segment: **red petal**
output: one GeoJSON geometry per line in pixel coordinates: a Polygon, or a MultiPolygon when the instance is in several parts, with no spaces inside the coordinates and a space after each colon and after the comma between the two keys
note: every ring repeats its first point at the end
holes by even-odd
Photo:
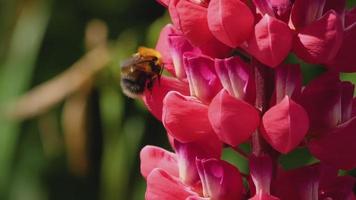
{"type": "Polygon", "coordinates": [[[204,103],[208,104],[215,95],[220,91],[222,87],[220,81],[215,72],[214,64],[214,60],[209,57],[198,55],[198,56],[187,52],[184,56],[184,62],[188,80],[190,88],[190,92],[192,96],[196,96],[199,99],[204,103]]]}
{"type": "Polygon", "coordinates": [[[258,13],[259,13],[262,15],[267,14],[271,16],[276,17],[284,21],[289,19],[289,15],[291,8],[292,4],[290,0],[253,0],[254,5],[256,5],[258,13]]]}
{"type": "Polygon", "coordinates": [[[249,199],[250,200],[280,200],[280,199],[271,195],[267,194],[258,194],[260,195],[256,195],[249,199]]]}
{"type": "Polygon", "coordinates": [[[264,115],[262,119],[262,134],[269,144],[277,150],[282,153],[287,153],[297,147],[303,139],[308,130],[309,126],[309,122],[307,113],[300,105],[296,103],[287,96],[280,102],[280,103],[274,106],[267,111],[264,115]]]}
{"type": "Polygon", "coordinates": [[[269,156],[265,155],[261,156],[256,156],[252,155],[249,159],[250,172],[254,185],[256,191],[256,195],[253,199],[269,199],[266,197],[268,197],[270,193],[270,189],[272,178],[273,169],[272,168],[272,160],[269,156]],[[260,197],[265,197],[263,198],[258,198],[260,197]]]}
{"type": "Polygon", "coordinates": [[[219,136],[220,140],[232,146],[236,146],[247,140],[256,129],[258,127],[260,119],[259,118],[259,113],[254,107],[247,103],[241,100],[235,98],[231,96],[223,89],[212,101],[209,107],[209,119],[215,132],[219,136]]]}
{"type": "Polygon", "coordinates": [[[232,200],[238,200],[242,198],[243,186],[242,182],[242,178],[237,168],[230,164],[222,160],[213,159],[203,160],[197,160],[197,166],[199,173],[199,175],[202,181],[204,197],[210,197],[211,199],[232,200]]]}
{"type": "Polygon", "coordinates": [[[333,199],[353,200],[353,196],[354,194],[353,190],[355,183],[355,178],[350,176],[340,176],[329,182],[323,183],[320,184],[320,189],[318,190],[323,191],[324,195],[319,195],[323,197],[318,199],[325,198],[327,197],[333,199]]]}
{"type": "Polygon", "coordinates": [[[247,41],[247,46],[243,46],[249,53],[261,62],[271,67],[275,67],[281,63],[285,58],[288,54],[291,48],[292,44],[292,33],[288,26],[283,22],[271,16],[266,15],[255,25],[255,30],[251,38],[247,41]]]}
{"type": "Polygon", "coordinates": [[[311,125],[310,130],[315,134],[324,130],[334,127],[350,118],[352,114],[352,98],[354,87],[351,83],[345,82],[340,81],[337,73],[330,72],[323,75],[315,79],[310,83],[306,87],[303,91],[300,101],[301,105],[306,109],[310,118],[311,125]]]}
{"type": "Polygon", "coordinates": [[[327,13],[319,20],[314,22],[308,26],[304,28],[302,28],[298,34],[294,44],[293,50],[298,57],[308,62],[318,64],[323,63],[327,63],[333,59],[336,55],[339,50],[342,43],[343,35],[343,27],[341,19],[335,11],[332,10],[327,13]]]}
{"type": "Polygon", "coordinates": [[[291,200],[313,200],[318,199],[319,179],[319,165],[310,165],[312,166],[307,166],[295,169],[290,171],[284,172],[282,171],[278,172],[277,178],[274,182],[273,186],[274,190],[273,194],[274,194],[282,200],[286,199],[291,200]]]}
{"type": "Polygon", "coordinates": [[[176,4],[176,8],[179,16],[180,21],[181,29],[184,35],[186,35],[188,39],[193,45],[198,46],[202,45],[203,44],[212,37],[213,37],[209,30],[207,20],[207,8],[206,8],[190,1],[182,0],[176,4]]]}
{"type": "Polygon", "coordinates": [[[208,107],[192,97],[184,96],[176,92],[169,92],[166,96],[163,101],[163,110],[162,119],[163,123],[169,134],[170,134],[176,139],[181,142],[191,142],[211,134],[212,130],[211,126],[208,119],[208,107]]]}
{"type": "Polygon", "coordinates": [[[226,57],[232,49],[229,48],[220,42],[213,36],[208,27],[207,16],[207,8],[193,2],[194,1],[180,0],[171,0],[170,3],[169,9],[172,20],[175,26],[179,28],[187,38],[192,45],[200,48],[202,52],[206,55],[213,57],[226,57]]]}
{"type": "Polygon", "coordinates": [[[257,7],[256,8],[257,13],[262,15],[262,16],[266,14],[267,14],[273,17],[276,17],[273,9],[271,5],[271,2],[268,0],[252,0],[253,4],[257,7]]]}
{"type": "Polygon", "coordinates": [[[355,132],[356,128],[356,116],[349,121],[344,123],[339,126],[324,133],[321,137],[311,140],[308,146],[309,149],[313,155],[322,161],[342,169],[351,169],[356,167],[356,158],[355,154],[356,150],[356,146],[353,141],[356,141],[356,136],[355,132]]]}
{"type": "Polygon", "coordinates": [[[149,111],[159,120],[161,120],[162,116],[162,109],[163,103],[162,103],[164,98],[169,91],[177,91],[188,96],[189,92],[188,84],[186,83],[173,78],[162,76],[159,82],[157,81],[154,85],[151,91],[150,90],[146,90],[143,96],[143,100],[149,111]]]}
{"type": "Polygon", "coordinates": [[[231,57],[224,59],[215,59],[215,69],[218,76],[225,90],[229,91],[229,94],[239,99],[245,100],[249,102],[254,103],[255,99],[255,84],[253,74],[251,68],[248,64],[241,60],[241,58],[237,56],[233,56],[235,57],[231,57]]]}
{"type": "Polygon", "coordinates": [[[345,11],[346,5],[346,0],[327,0],[324,7],[324,13],[325,13],[330,10],[335,10],[338,14],[342,15],[345,11]]]}
{"type": "Polygon", "coordinates": [[[155,168],[159,168],[162,169],[173,176],[178,177],[179,177],[178,166],[176,155],[161,148],[153,146],[146,146],[141,150],[140,154],[141,166],[141,171],[142,175],[146,178],[155,168]]]}
{"type": "Polygon", "coordinates": [[[299,65],[294,65],[290,64],[288,65],[283,65],[277,68],[276,70],[275,81],[275,85],[276,103],[279,103],[286,95],[292,98],[292,99],[296,99],[300,96],[302,84],[302,76],[301,72],[300,67],[299,65]]]}
{"type": "Polygon", "coordinates": [[[202,197],[195,196],[191,196],[186,199],[184,200],[208,200],[206,198],[202,197]]]}
{"type": "Polygon", "coordinates": [[[345,26],[346,28],[352,25],[356,22],[356,7],[355,7],[350,10],[346,12],[345,17],[345,26]]]}
{"type": "Polygon", "coordinates": [[[356,39],[355,41],[356,35],[356,23],[354,23],[354,24],[348,27],[344,32],[343,40],[341,46],[338,51],[336,57],[332,60],[330,65],[335,69],[342,72],[356,72],[356,62],[355,55],[353,51],[356,45],[356,39]]]}
{"type": "Polygon", "coordinates": [[[356,116],[356,98],[353,98],[352,103],[352,112],[351,116],[356,116]]]}
{"type": "Polygon", "coordinates": [[[352,114],[352,110],[353,98],[354,90],[355,86],[350,82],[342,82],[341,89],[341,122],[345,122],[351,118],[352,114]]]}
{"type": "Polygon", "coordinates": [[[291,28],[296,29],[302,28],[309,25],[310,24],[321,17],[323,13],[323,10],[326,0],[296,0],[293,5],[291,12],[290,24],[291,28]]]}
{"type": "Polygon", "coordinates": [[[233,48],[238,46],[249,37],[252,32],[254,21],[254,17],[249,7],[244,3],[239,0],[232,1],[230,0],[216,0],[210,2],[208,9],[208,22],[209,28],[213,35],[219,40],[223,43],[233,48]]]}
{"type": "Polygon", "coordinates": [[[147,188],[146,192],[145,197],[146,200],[180,200],[185,199],[192,195],[192,191],[191,193],[188,188],[180,182],[177,178],[172,176],[163,170],[159,169],[155,169],[148,175],[147,180],[147,188]]]}

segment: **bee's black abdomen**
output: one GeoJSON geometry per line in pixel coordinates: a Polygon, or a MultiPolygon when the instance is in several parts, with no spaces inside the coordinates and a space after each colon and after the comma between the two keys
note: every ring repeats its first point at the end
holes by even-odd
{"type": "Polygon", "coordinates": [[[145,89],[145,85],[143,84],[138,83],[132,80],[123,78],[121,81],[122,87],[127,90],[128,90],[132,93],[138,95],[142,94],[143,93],[145,89]]]}
{"type": "Polygon", "coordinates": [[[130,97],[135,98],[140,95],[143,94],[147,86],[147,81],[149,80],[149,76],[143,72],[141,72],[137,71],[135,76],[132,76],[122,77],[121,81],[121,85],[123,89],[124,93],[130,97]]]}

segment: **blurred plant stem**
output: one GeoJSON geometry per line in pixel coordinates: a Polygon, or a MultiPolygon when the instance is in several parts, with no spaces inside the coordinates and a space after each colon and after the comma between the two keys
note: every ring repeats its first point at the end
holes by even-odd
{"type": "Polygon", "coordinates": [[[115,55],[113,57],[117,59],[110,68],[111,70],[110,76],[106,76],[102,77],[103,85],[102,83],[99,89],[100,93],[100,107],[103,130],[103,150],[101,170],[101,186],[100,190],[101,194],[101,199],[108,200],[127,199],[131,190],[128,186],[130,183],[130,174],[134,173],[133,165],[137,159],[136,155],[139,149],[144,129],[143,118],[132,117],[127,119],[123,119],[125,112],[125,100],[119,90],[117,90],[119,81],[119,69],[118,65],[119,61],[130,56],[134,52],[136,51],[137,41],[135,37],[136,33],[129,30],[122,33],[116,42],[114,50],[115,55]],[[110,82],[110,80],[115,82],[110,82]]]}
{"type": "MultiPolygon", "coordinates": [[[[26,6],[23,6],[14,30],[7,52],[7,56],[0,72],[0,107],[3,111],[5,104],[17,97],[26,90],[29,86],[36,59],[43,36],[47,26],[50,14],[50,1],[40,0],[35,0],[27,2],[26,6]]],[[[20,128],[19,123],[8,120],[3,116],[5,112],[1,111],[0,115],[0,194],[5,194],[9,181],[9,177],[13,155],[20,128]]]]}

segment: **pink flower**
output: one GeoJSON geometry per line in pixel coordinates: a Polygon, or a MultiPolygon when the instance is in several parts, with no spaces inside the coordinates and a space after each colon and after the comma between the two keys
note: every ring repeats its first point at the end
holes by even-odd
{"type": "Polygon", "coordinates": [[[174,26],[184,34],[193,45],[200,48],[204,54],[216,57],[227,57],[230,50],[229,47],[234,48],[238,47],[243,42],[248,39],[252,31],[254,22],[254,17],[250,9],[244,2],[239,0],[233,1],[223,0],[201,1],[177,0],[173,0],[169,1],[160,1],[164,6],[168,7],[174,26]]]}
{"type": "Polygon", "coordinates": [[[252,156],[249,158],[250,162],[250,172],[253,183],[253,187],[254,191],[250,200],[278,200],[280,199],[276,197],[272,195],[271,196],[271,192],[272,170],[272,161],[270,157],[266,155],[261,155],[263,156],[252,156]]]}
{"type": "Polygon", "coordinates": [[[204,53],[211,56],[215,56],[222,57],[227,55],[231,48],[229,48],[216,39],[210,31],[208,26],[207,15],[207,6],[208,2],[204,1],[175,0],[171,0],[168,5],[168,9],[171,16],[172,21],[176,28],[181,31],[186,38],[195,46],[200,48],[204,53]]]}
{"type": "Polygon", "coordinates": [[[262,135],[273,148],[282,153],[288,153],[299,145],[308,131],[309,127],[309,118],[304,108],[295,101],[300,97],[301,83],[301,73],[298,65],[287,65],[285,66],[281,66],[276,69],[275,84],[275,90],[271,108],[262,116],[262,123],[260,128],[262,135]]]}
{"type": "Polygon", "coordinates": [[[209,28],[213,35],[219,40],[230,47],[235,48],[237,47],[247,39],[249,38],[251,33],[252,33],[254,21],[254,17],[249,7],[242,1],[238,0],[234,1],[226,0],[211,0],[211,1],[208,7],[208,11],[207,15],[209,28]]]}
{"type": "Polygon", "coordinates": [[[213,129],[218,136],[220,140],[232,146],[236,146],[244,142],[249,139],[251,135],[257,128],[260,122],[259,111],[247,102],[254,102],[255,94],[253,77],[248,65],[237,57],[232,57],[234,58],[220,59],[215,60],[215,68],[218,76],[224,88],[212,100],[209,106],[209,120],[213,129]]]}
{"type": "Polygon", "coordinates": [[[261,200],[276,200],[343,199],[356,200],[352,190],[356,180],[349,176],[337,176],[339,168],[347,170],[356,168],[356,145],[353,144],[356,139],[356,102],[353,83],[339,80],[340,71],[347,72],[356,71],[355,60],[352,53],[355,45],[356,9],[345,10],[345,0],[255,0],[249,1],[231,0],[158,0],[161,4],[167,7],[173,22],[162,29],[156,48],[162,52],[162,60],[164,67],[172,76],[162,75],[151,90],[144,91],[143,100],[148,108],[156,118],[162,121],[175,154],[154,146],[146,146],[141,152],[141,171],[147,182],[146,199],[151,200],[238,200],[242,199],[261,200]],[[286,156],[298,147],[307,148],[312,156],[316,157],[321,163],[285,171],[279,163],[280,155],[286,156]],[[328,70],[305,85],[300,65],[283,63],[285,59],[290,53],[295,53],[298,58],[309,64],[321,64],[328,70]],[[223,148],[232,148],[243,156],[249,163],[249,174],[242,175],[237,168],[222,159],[223,148]],[[251,152],[242,151],[238,145],[245,144],[251,146],[251,152]],[[246,190],[243,181],[249,181],[246,190]]]}
{"type": "Polygon", "coordinates": [[[254,3],[257,9],[257,13],[263,15],[267,14],[270,16],[275,17],[286,22],[289,20],[290,11],[292,6],[292,1],[290,0],[253,0],[254,3]]]}
{"type": "Polygon", "coordinates": [[[242,198],[243,188],[241,175],[235,167],[228,163],[219,159],[221,152],[221,146],[217,145],[216,140],[205,141],[194,143],[184,143],[175,142],[176,154],[171,153],[160,148],[151,146],[147,146],[141,150],[141,171],[143,175],[147,180],[146,200],[167,199],[165,200],[200,199],[209,198],[219,200],[238,200],[242,198]],[[205,146],[207,144],[211,145],[205,146]]]}
{"type": "Polygon", "coordinates": [[[257,14],[263,18],[255,25],[255,33],[244,47],[244,49],[263,63],[271,67],[275,67],[282,62],[292,48],[298,57],[310,63],[321,64],[327,64],[336,68],[341,71],[354,71],[354,65],[351,57],[348,53],[353,43],[351,38],[354,34],[351,27],[354,21],[352,17],[346,16],[350,22],[344,30],[343,25],[343,18],[345,7],[345,1],[338,2],[329,0],[297,0],[293,3],[289,0],[280,0],[276,1],[268,0],[253,0],[257,10],[257,14]],[[286,24],[293,30],[294,34],[289,30],[286,24]]]}
{"type": "Polygon", "coordinates": [[[255,26],[254,31],[248,41],[244,44],[242,46],[247,52],[253,56],[258,60],[264,64],[273,68],[278,66],[286,57],[290,51],[292,46],[293,36],[291,31],[286,23],[278,19],[267,14],[265,14],[259,22],[255,26]]]}

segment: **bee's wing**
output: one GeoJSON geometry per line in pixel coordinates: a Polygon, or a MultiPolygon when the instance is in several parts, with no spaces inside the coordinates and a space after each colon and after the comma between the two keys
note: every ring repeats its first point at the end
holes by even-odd
{"type": "Polygon", "coordinates": [[[152,71],[149,65],[152,61],[152,59],[150,58],[145,58],[138,56],[133,56],[133,57],[123,61],[121,65],[121,70],[123,73],[127,73],[132,72],[137,70],[142,71],[149,73],[152,71]]]}

